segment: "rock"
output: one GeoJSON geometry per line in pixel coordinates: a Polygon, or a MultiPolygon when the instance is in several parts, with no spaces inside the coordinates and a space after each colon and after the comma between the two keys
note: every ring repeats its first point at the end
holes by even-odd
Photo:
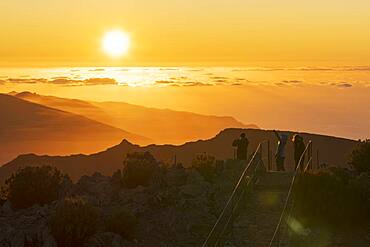
{"type": "Polygon", "coordinates": [[[198,183],[203,182],[205,181],[203,177],[198,171],[194,169],[190,169],[188,172],[187,183],[190,184],[198,183]]]}
{"type": "Polygon", "coordinates": [[[69,176],[65,175],[62,182],[61,187],[58,193],[58,197],[59,199],[64,198],[70,195],[71,195],[73,188],[73,183],[69,176]]]}
{"type": "Polygon", "coordinates": [[[135,195],[133,199],[134,202],[138,204],[144,205],[149,201],[150,197],[148,194],[144,193],[140,193],[136,195],[135,195]]]}
{"type": "Polygon", "coordinates": [[[109,204],[112,198],[114,192],[111,181],[111,177],[106,177],[99,173],[96,173],[91,176],[84,176],[80,178],[76,185],[74,189],[74,193],[79,196],[85,197],[89,202],[95,205],[104,206],[109,204]]]}
{"type": "Polygon", "coordinates": [[[57,244],[54,238],[50,233],[48,229],[45,229],[42,233],[42,238],[43,242],[42,247],[57,247],[57,244]]]}
{"type": "Polygon", "coordinates": [[[7,200],[3,205],[1,209],[1,211],[5,214],[9,214],[13,213],[13,211],[12,207],[11,202],[7,200]]]}
{"type": "Polygon", "coordinates": [[[87,240],[85,244],[86,247],[121,247],[128,246],[120,235],[114,233],[108,232],[104,232],[106,233],[100,233],[96,234],[87,240]]]}
{"type": "Polygon", "coordinates": [[[146,188],[144,186],[140,185],[130,190],[131,192],[131,193],[135,194],[144,192],[146,188]]]}
{"type": "Polygon", "coordinates": [[[118,170],[114,172],[111,178],[111,182],[114,187],[116,188],[120,188],[123,184],[122,179],[123,179],[122,174],[122,172],[119,168],[118,170]]]}
{"type": "Polygon", "coordinates": [[[210,187],[210,183],[206,182],[199,172],[194,169],[191,169],[188,173],[187,182],[185,185],[180,187],[180,194],[183,195],[193,197],[203,197],[203,200],[207,194],[210,187]]]}
{"type": "Polygon", "coordinates": [[[0,237],[0,246],[9,246],[4,243],[10,243],[10,247],[11,246],[17,247],[30,246],[56,247],[57,245],[55,240],[50,234],[48,229],[44,223],[36,222],[39,224],[26,224],[21,227],[19,222],[18,225],[20,226],[12,227],[4,227],[1,224],[0,237]]]}
{"type": "Polygon", "coordinates": [[[169,168],[167,172],[164,179],[167,186],[180,186],[185,184],[187,179],[187,175],[186,172],[184,168],[169,168]]]}
{"type": "Polygon", "coordinates": [[[131,200],[132,202],[132,198],[129,195],[126,190],[121,190],[118,194],[118,200],[120,204],[124,205],[130,202],[131,200]]]}
{"type": "MultiPolygon", "coordinates": [[[[113,209],[120,207],[126,208],[137,217],[139,223],[134,235],[141,241],[126,241],[119,235],[109,232],[101,232],[85,240],[84,246],[100,247],[109,246],[180,246],[200,246],[216,221],[230,194],[240,173],[236,164],[227,169],[225,163],[219,162],[217,166],[217,173],[211,183],[207,182],[196,169],[179,167],[163,168],[156,170],[156,183],[149,184],[145,187],[139,186],[129,189],[119,184],[122,178],[122,172],[117,170],[111,178],[98,173],[91,176],[84,176],[75,184],[66,178],[63,182],[65,188],[61,196],[68,195],[85,198],[89,202],[99,206],[103,212],[101,220],[112,213],[113,209]]],[[[12,211],[9,204],[0,207],[0,246],[9,246],[11,242],[16,246],[56,246],[55,240],[51,235],[47,226],[47,219],[62,200],[57,200],[47,205],[41,206],[36,205],[27,209],[12,211]],[[4,211],[13,212],[5,215],[4,211]]]]}
{"type": "Polygon", "coordinates": [[[48,216],[49,216],[53,209],[52,205],[47,205],[41,206],[37,205],[37,204],[29,208],[15,211],[11,214],[2,214],[0,217],[0,246],[48,246],[52,247],[56,246],[55,240],[51,235],[48,228],[47,223],[48,216]]]}
{"type": "Polygon", "coordinates": [[[25,245],[25,233],[22,231],[17,231],[13,236],[13,237],[10,242],[11,242],[11,245],[9,246],[16,247],[24,247],[25,245]]]}
{"type": "Polygon", "coordinates": [[[188,184],[184,186],[183,186],[180,191],[181,194],[186,196],[195,197],[199,197],[205,193],[205,187],[201,186],[203,185],[195,184],[188,184]]]}

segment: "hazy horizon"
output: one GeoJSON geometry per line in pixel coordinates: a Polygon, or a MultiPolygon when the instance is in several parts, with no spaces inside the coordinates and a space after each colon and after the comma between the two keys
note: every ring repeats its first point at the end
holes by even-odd
{"type": "Polygon", "coordinates": [[[370,80],[369,82],[370,66],[346,66],[324,67],[319,67],[90,67],[37,69],[33,68],[0,68],[0,92],[4,93],[29,91],[44,95],[50,95],[66,98],[72,98],[90,101],[119,101],[139,105],[165,109],[194,112],[207,115],[232,116],[246,124],[255,124],[262,128],[269,129],[281,129],[331,135],[354,139],[369,139],[370,111],[366,105],[370,105],[370,80]]]}

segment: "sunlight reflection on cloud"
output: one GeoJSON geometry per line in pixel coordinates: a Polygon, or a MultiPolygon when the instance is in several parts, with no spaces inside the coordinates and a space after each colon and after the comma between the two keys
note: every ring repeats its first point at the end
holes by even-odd
{"type": "Polygon", "coordinates": [[[370,84],[368,80],[370,71],[370,67],[362,66],[357,67],[309,67],[283,68],[257,67],[229,68],[209,67],[205,68],[179,67],[106,67],[102,68],[96,67],[63,68],[43,69],[30,69],[26,70],[14,69],[0,69],[0,72],[3,76],[5,83],[33,84],[38,83],[47,83],[66,86],[71,85],[75,86],[94,85],[119,85],[126,84],[133,87],[140,87],[193,86],[249,86],[294,87],[312,85],[331,86],[344,89],[359,85],[366,87],[370,84]]]}

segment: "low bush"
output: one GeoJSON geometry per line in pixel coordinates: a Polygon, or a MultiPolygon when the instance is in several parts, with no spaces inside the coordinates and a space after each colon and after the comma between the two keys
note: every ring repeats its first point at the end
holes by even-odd
{"type": "Polygon", "coordinates": [[[2,189],[3,197],[10,201],[15,209],[27,208],[35,204],[39,204],[41,205],[49,203],[57,199],[59,190],[60,190],[63,180],[63,176],[61,172],[56,169],[49,166],[43,166],[41,167],[27,167],[20,169],[15,173],[12,174],[10,178],[5,181],[5,185],[2,189]]]}
{"type": "Polygon", "coordinates": [[[86,239],[93,235],[97,232],[99,228],[99,224],[100,214],[99,210],[81,199],[77,198],[70,198],[64,200],[57,208],[55,213],[50,217],[49,222],[49,226],[52,234],[57,242],[58,246],[82,246],[86,239]]]}
{"type": "Polygon", "coordinates": [[[195,155],[197,156],[192,160],[192,167],[196,169],[203,176],[206,181],[211,182],[213,181],[214,176],[216,172],[216,162],[215,157],[206,153],[202,153],[202,154],[195,155]]]}
{"type": "Polygon", "coordinates": [[[295,215],[309,225],[318,223],[336,227],[345,226],[358,226],[362,224],[367,224],[370,216],[370,193],[369,189],[370,181],[370,177],[366,176],[356,177],[348,170],[337,168],[315,174],[311,174],[303,175],[298,178],[294,193],[295,197],[295,215]]]}
{"type": "Polygon", "coordinates": [[[6,202],[7,198],[7,191],[5,187],[1,187],[0,190],[0,206],[1,206],[6,202]]]}
{"type": "Polygon", "coordinates": [[[131,240],[135,237],[135,231],[137,223],[137,220],[135,216],[127,210],[123,208],[115,208],[110,215],[108,215],[105,221],[105,229],[106,231],[115,233],[121,235],[123,238],[131,240]]]}
{"type": "Polygon", "coordinates": [[[134,188],[140,185],[144,186],[148,186],[152,181],[154,174],[159,170],[159,164],[152,155],[148,152],[142,153],[136,152],[134,153],[128,154],[124,162],[124,166],[122,172],[123,183],[125,187],[130,188],[134,188]]]}
{"type": "Polygon", "coordinates": [[[362,173],[366,173],[370,174],[370,140],[365,140],[360,143],[357,148],[352,151],[349,163],[357,172],[362,173]]]}
{"type": "Polygon", "coordinates": [[[3,204],[7,201],[5,199],[1,198],[0,199],[0,207],[4,205],[3,204]]]}

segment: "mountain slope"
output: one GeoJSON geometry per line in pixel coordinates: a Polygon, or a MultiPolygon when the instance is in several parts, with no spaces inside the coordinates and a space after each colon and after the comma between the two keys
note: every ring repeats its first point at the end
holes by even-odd
{"type": "MultiPolygon", "coordinates": [[[[0,182],[2,181],[18,168],[27,165],[52,165],[67,173],[75,180],[81,176],[91,174],[95,172],[100,172],[107,175],[111,175],[116,170],[122,168],[123,160],[127,153],[137,151],[150,151],[157,159],[169,164],[173,164],[175,154],[177,161],[183,163],[184,166],[189,166],[194,156],[198,153],[206,152],[216,156],[219,159],[227,159],[233,157],[233,150],[231,146],[232,141],[239,136],[242,132],[246,133],[250,141],[249,154],[254,151],[259,142],[266,140],[271,140],[271,158],[273,161],[273,154],[276,148],[276,140],[272,131],[251,129],[228,129],[221,132],[213,138],[208,140],[202,140],[194,142],[190,142],[179,146],[171,145],[150,145],[143,148],[125,141],[105,151],[90,155],[86,155],[58,156],[54,157],[50,156],[39,156],[31,154],[26,155],[22,155],[0,168],[0,182]]],[[[324,163],[339,166],[344,166],[348,155],[358,142],[346,139],[303,133],[302,136],[307,140],[312,140],[314,145],[314,154],[318,148],[320,151],[320,164],[324,163]]],[[[290,141],[287,146],[287,156],[286,163],[288,168],[293,169],[293,146],[290,141]]],[[[314,164],[316,164],[316,156],[314,156],[314,164]]],[[[291,135],[291,132],[285,132],[291,135]]]]}
{"type": "Polygon", "coordinates": [[[107,125],[78,115],[47,107],[27,101],[8,95],[0,94],[0,162],[3,163],[13,158],[22,153],[28,152],[55,154],[66,154],[78,152],[91,153],[103,149],[116,143],[125,138],[133,142],[149,142],[146,138],[107,125]]]}
{"type": "Polygon", "coordinates": [[[246,125],[230,117],[210,116],[186,112],[163,109],[150,108],[121,102],[89,102],[78,100],[61,98],[50,96],[44,96],[27,92],[16,94],[16,97],[55,108],[82,115],[95,120],[148,137],[153,140],[153,143],[160,144],[168,143],[175,144],[181,144],[190,141],[209,138],[213,137],[220,131],[226,128],[259,128],[255,125],[246,125]]]}

